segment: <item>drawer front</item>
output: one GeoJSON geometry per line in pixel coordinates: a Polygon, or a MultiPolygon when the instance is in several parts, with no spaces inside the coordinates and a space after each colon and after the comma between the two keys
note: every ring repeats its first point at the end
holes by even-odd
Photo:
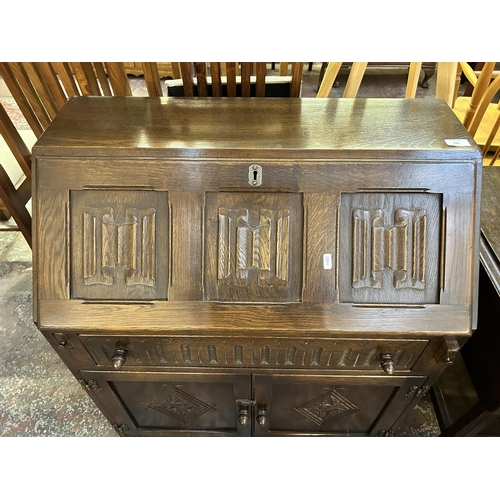
{"type": "Polygon", "coordinates": [[[381,356],[389,354],[396,371],[407,371],[411,369],[428,343],[426,340],[372,339],[314,339],[234,338],[230,339],[185,337],[128,337],[80,335],[81,340],[97,365],[111,368],[113,356],[122,356],[120,365],[125,367],[154,366],[173,368],[205,367],[288,368],[347,370],[381,370],[381,356]]]}

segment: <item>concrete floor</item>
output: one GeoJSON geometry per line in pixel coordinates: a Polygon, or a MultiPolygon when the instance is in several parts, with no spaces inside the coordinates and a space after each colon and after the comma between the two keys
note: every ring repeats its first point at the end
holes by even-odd
{"type": "MultiPolygon", "coordinates": [[[[114,430],[34,325],[31,312],[32,294],[31,251],[19,232],[1,231],[12,226],[12,220],[0,224],[0,436],[78,436],[107,437],[116,436],[114,430]]],[[[385,69],[381,70],[369,69],[359,91],[359,97],[404,97],[407,71],[403,69],[385,69]]],[[[403,426],[396,431],[395,436],[438,436],[439,429],[430,398],[426,396],[412,412],[403,426]]],[[[0,77],[0,100],[29,145],[35,140],[28,126],[0,77]]],[[[304,73],[303,97],[314,97],[317,90],[320,63],[314,63],[313,71],[304,73]]],[[[435,76],[430,80],[428,89],[418,88],[417,98],[435,98],[435,76]]],[[[4,165],[9,162],[14,173],[16,167],[5,144],[0,144],[0,162],[4,165]]],[[[332,89],[331,97],[341,97],[347,72],[340,72],[338,87],[332,89]]],[[[130,78],[134,95],[143,95],[144,85],[142,78],[130,78]]]]}

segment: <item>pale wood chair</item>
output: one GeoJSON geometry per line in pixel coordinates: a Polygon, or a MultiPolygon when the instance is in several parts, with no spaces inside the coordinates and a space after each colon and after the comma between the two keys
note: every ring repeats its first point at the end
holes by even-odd
{"type": "MultiPolygon", "coordinates": [[[[352,98],[356,97],[368,64],[367,62],[353,62],[343,94],[343,98],[352,98]]],[[[328,96],[342,65],[342,62],[329,62],[316,97],[321,98],[329,97],[328,96]]],[[[415,98],[420,72],[422,66],[422,62],[410,62],[409,72],[405,97],[408,98],[415,98]]]]}
{"type": "Polygon", "coordinates": [[[304,62],[287,63],[280,63],[279,75],[273,76],[268,74],[268,63],[262,62],[243,62],[239,63],[233,62],[200,62],[196,63],[188,62],[172,63],[178,67],[181,79],[166,81],[167,92],[169,96],[202,97],[264,97],[268,96],[283,97],[300,97],[304,62]]]}
{"type": "Polygon", "coordinates": [[[466,62],[460,62],[457,66],[452,107],[453,111],[462,122],[477,143],[482,149],[485,164],[494,165],[498,158],[500,151],[500,103],[492,102],[500,89],[500,72],[495,71],[496,62],[485,62],[481,70],[477,72],[466,62]],[[466,77],[473,87],[472,96],[457,96],[461,73],[466,77]]]}

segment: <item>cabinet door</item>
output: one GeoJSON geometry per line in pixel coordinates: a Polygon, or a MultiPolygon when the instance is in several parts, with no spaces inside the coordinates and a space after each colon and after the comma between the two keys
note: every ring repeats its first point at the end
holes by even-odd
{"type": "Polygon", "coordinates": [[[239,407],[236,403],[236,399],[250,399],[250,375],[191,373],[146,373],[81,371],[82,376],[88,388],[94,392],[101,404],[101,409],[116,427],[120,434],[130,436],[224,436],[250,436],[250,425],[240,425],[238,418],[239,407]]]}
{"type": "Polygon", "coordinates": [[[416,391],[425,381],[425,377],[372,376],[318,376],[264,375],[254,377],[255,413],[257,420],[255,424],[255,436],[276,435],[345,435],[354,436],[383,435],[388,431],[407,406],[412,402],[416,391]]]}

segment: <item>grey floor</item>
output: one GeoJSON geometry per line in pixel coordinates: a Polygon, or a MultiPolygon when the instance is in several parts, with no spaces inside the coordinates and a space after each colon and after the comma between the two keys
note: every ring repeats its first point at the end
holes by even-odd
{"type": "MultiPolygon", "coordinates": [[[[0,222],[0,436],[106,437],[117,436],[111,426],[52,349],[33,323],[31,310],[32,292],[31,251],[19,232],[9,231],[12,221],[0,222]]],[[[359,92],[359,97],[404,97],[407,73],[405,69],[385,69],[372,69],[367,72],[359,92]]],[[[435,436],[439,434],[439,428],[429,396],[423,399],[395,434],[399,436],[435,436]]],[[[0,78],[0,100],[29,145],[35,140],[4,83],[0,78]]],[[[315,63],[312,72],[305,71],[302,97],[314,97],[317,90],[320,63],[315,63]]],[[[430,80],[428,89],[418,88],[417,98],[435,98],[435,76],[430,80]]],[[[140,95],[145,90],[142,78],[130,78],[134,95],[140,95]]],[[[10,162],[12,170],[16,168],[5,146],[0,143],[0,160],[2,164],[10,162]]],[[[340,98],[347,74],[343,71],[339,76],[339,86],[332,89],[331,96],[340,98]]]]}

